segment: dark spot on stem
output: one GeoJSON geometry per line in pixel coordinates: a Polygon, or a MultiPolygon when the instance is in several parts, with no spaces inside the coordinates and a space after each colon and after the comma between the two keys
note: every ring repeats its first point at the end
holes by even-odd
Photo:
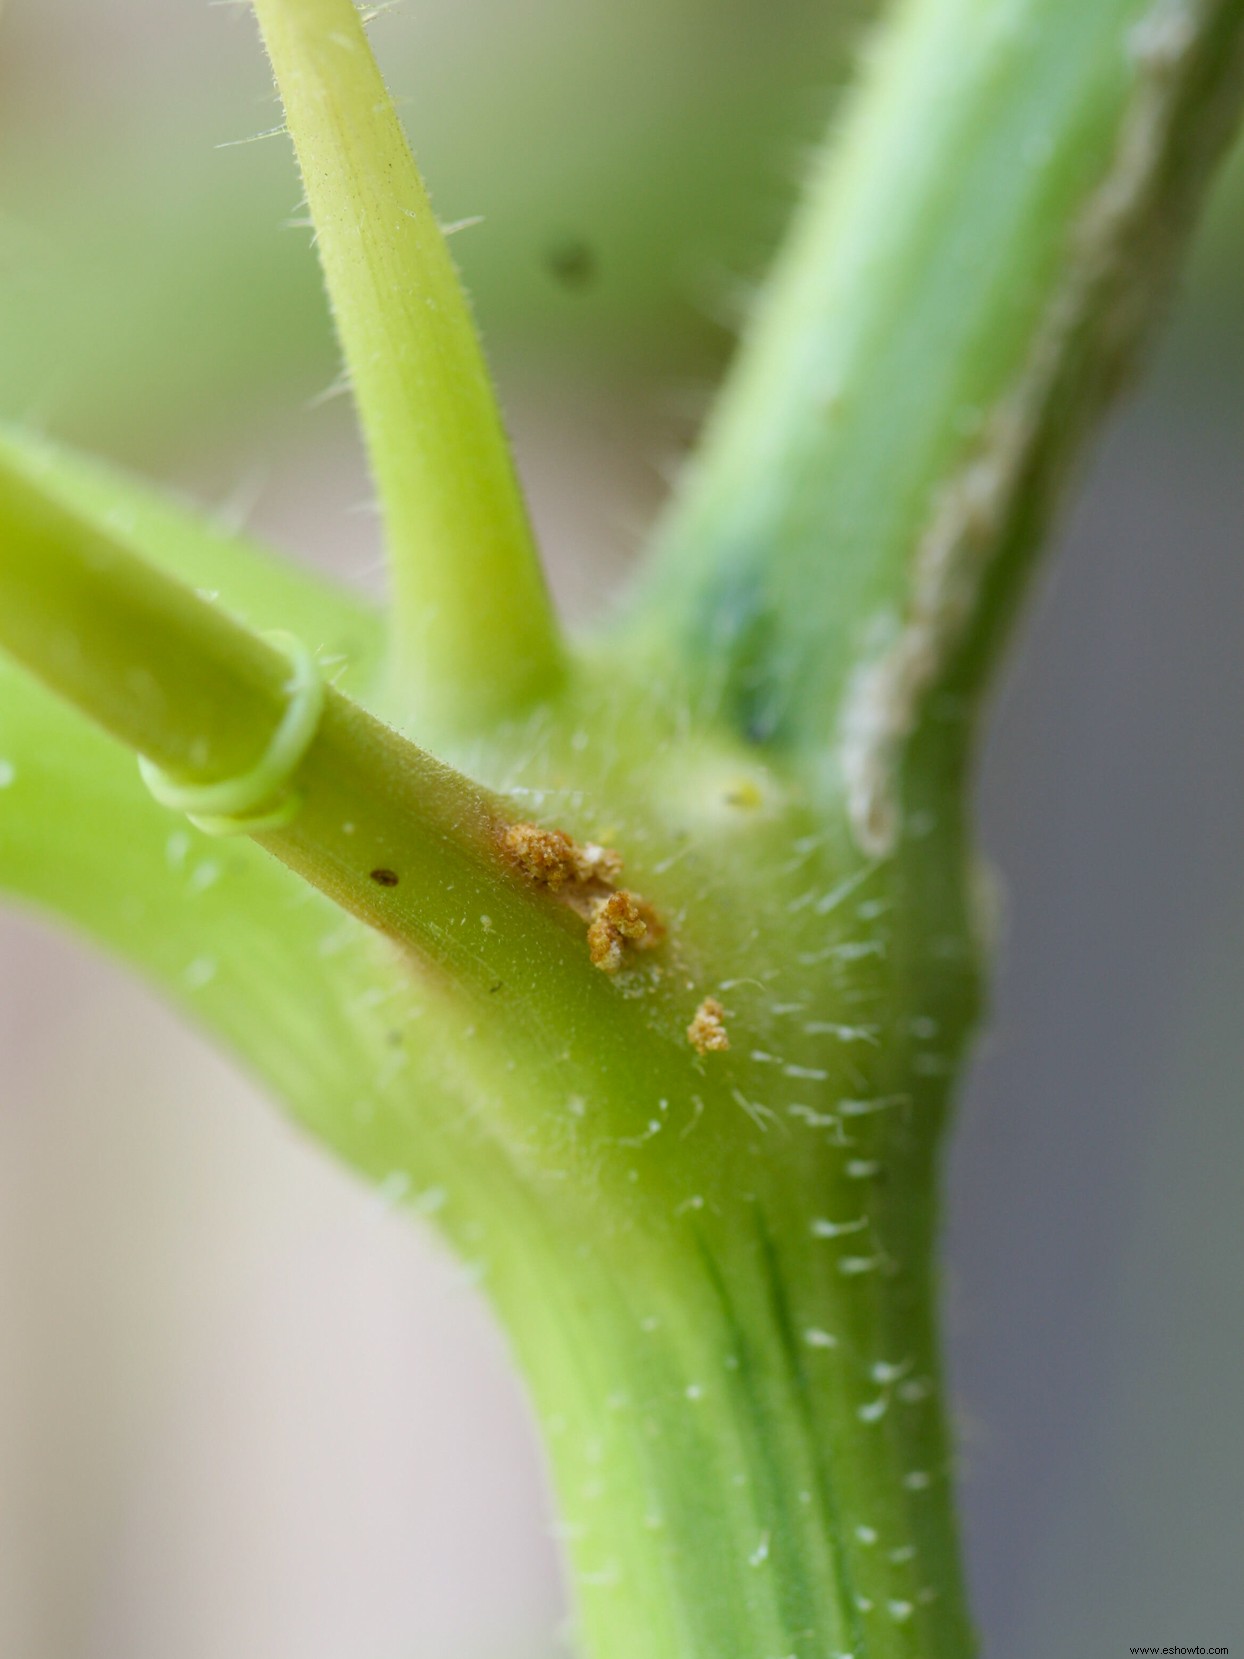
{"type": "Polygon", "coordinates": [[[370,876],[371,880],[382,887],[392,888],[398,886],[400,878],[396,872],[387,868],[378,868],[371,871],[370,876]]]}
{"type": "Polygon", "coordinates": [[[591,246],[581,238],[564,238],[551,245],[545,252],[545,264],[550,275],[566,289],[582,291],[594,284],[599,274],[597,257],[591,246]]]}

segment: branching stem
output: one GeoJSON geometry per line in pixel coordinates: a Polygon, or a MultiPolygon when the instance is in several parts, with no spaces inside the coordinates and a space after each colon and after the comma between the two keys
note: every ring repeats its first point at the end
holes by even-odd
{"type": "Polygon", "coordinates": [[[374,629],[366,613],[183,527],[111,482],[0,441],[0,649],[153,766],[165,803],[223,809],[255,840],[204,856],[139,793],[136,773],[14,671],[7,686],[0,878],[85,925],[192,999],[354,1165],[420,1202],[487,1277],[547,1425],[588,1649],[598,1659],[964,1659],[973,1649],[961,1583],[933,1311],[937,1159],[954,1082],[978,1011],[978,953],[963,784],[972,711],[1067,464],[1126,368],[1244,82],[1244,0],[903,0],[784,256],[630,622],[552,703],[563,659],[471,319],[352,0],[254,0],[299,154],[332,302],[377,481],[393,560],[398,718],[512,793],[495,795],[408,741],[333,684],[306,694],[317,652],[331,652],[365,697],[374,629]],[[288,871],[368,925],[346,924],[288,871]],[[624,861],[634,893],[601,882],[624,861]],[[297,633],[301,647],[273,648],[271,628],[297,633]]]}

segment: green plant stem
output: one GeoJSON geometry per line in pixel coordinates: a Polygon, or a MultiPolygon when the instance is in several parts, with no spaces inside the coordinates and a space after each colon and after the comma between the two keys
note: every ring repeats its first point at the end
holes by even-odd
{"type": "Polygon", "coordinates": [[[868,1289],[833,1273],[839,1251],[822,1249],[821,1269],[811,1264],[806,1243],[761,1201],[685,1220],[681,1245],[630,1240],[628,1249],[546,1270],[522,1286],[528,1305],[516,1324],[519,1355],[533,1385],[554,1466],[586,1650],[595,1659],[717,1659],[721,1656],[962,1655],[972,1651],[956,1551],[947,1435],[938,1400],[929,1284],[877,1281],[868,1289]],[[898,1375],[867,1359],[882,1347],[898,1375]],[[905,1316],[893,1319],[897,1289],[905,1316]]]}
{"type": "Polygon", "coordinates": [[[371,603],[344,586],[278,555],[230,525],[214,522],[199,509],[101,461],[27,431],[0,426],[0,457],[10,472],[24,477],[36,490],[200,594],[215,596],[227,612],[253,629],[288,629],[313,648],[333,683],[355,695],[367,696],[376,688],[383,668],[384,618],[371,603]]]}
{"type": "MultiPolygon", "coordinates": [[[[282,652],[197,594],[130,552],[120,541],[42,491],[21,469],[0,460],[0,645],[41,680],[130,747],[187,786],[214,785],[249,772],[259,761],[286,708],[289,664],[282,652]]],[[[561,957],[569,959],[573,925],[502,869],[496,831],[506,821],[499,802],[386,727],[351,700],[329,689],[317,732],[293,778],[305,799],[292,823],[257,837],[316,886],[444,971],[479,979],[503,969],[513,936],[528,930],[562,943],[561,957]],[[464,900],[496,912],[496,944],[459,943],[457,921],[464,900]]]]}
{"type": "MultiPolygon", "coordinates": [[[[588,1088],[602,1066],[627,1076],[673,1052],[682,1071],[688,1055],[677,1006],[660,1032],[643,1006],[619,996],[611,980],[591,966],[584,917],[521,878],[503,853],[499,836],[514,815],[508,804],[410,743],[355,702],[330,688],[314,738],[287,784],[301,801],[290,823],[254,832],[259,844],[344,909],[396,943],[439,993],[485,1018],[511,1063],[525,1056],[525,1084],[497,1103],[522,1156],[559,1162],[564,1149],[533,1130],[529,1092],[541,1080],[562,1089],[588,1088]],[[592,1047],[577,1055],[567,1053],[565,1032],[595,1031],[592,1047]]],[[[0,459],[0,647],[104,729],[187,786],[216,784],[250,772],[262,756],[286,708],[289,663],[281,652],[40,488],[21,468],[0,459]]]]}
{"type": "MultiPolygon", "coordinates": [[[[427,1002],[451,1044],[482,1028],[489,1041],[462,1052],[429,1107],[373,1054],[364,993],[375,970],[359,962],[353,990],[334,956],[295,969],[309,1004],[332,1004],[317,982],[327,973],[348,999],[334,1022],[361,1069],[340,1084],[341,1063],[290,1072],[287,1024],[267,1037],[221,1003],[215,1017],[300,1098],[301,1114],[367,1173],[420,1182],[455,1163],[450,1234],[482,1260],[550,1431],[588,1641],[606,1659],[749,1659],[756,1650],[811,1659],[817,1644],[879,1656],[961,1652],[963,1625],[929,1309],[929,1155],[965,1010],[944,946],[963,929],[954,901],[945,920],[883,872],[855,866],[836,835],[790,859],[817,821],[778,794],[728,857],[708,848],[654,889],[677,927],[654,970],[623,990],[587,965],[581,924],[497,866],[499,802],[402,740],[343,696],[332,694],[296,782],[306,799],[293,823],[259,837],[265,849],[396,945],[384,1025],[402,1030],[401,1007],[427,1002]],[[913,963],[922,1011],[940,1032],[938,1073],[908,1081],[904,1047],[849,1036],[866,1006],[870,1033],[905,1027],[874,937],[837,916],[865,882],[874,908],[927,919],[941,954],[935,991],[913,963]],[[730,978],[737,1060],[701,1061],[682,1032],[699,996],[730,978]],[[788,867],[767,882],[762,944],[737,892],[752,859],[788,867]],[[781,1030],[805,1004],[829,1024],[781,1030]],[[887,1130],[893,1110],[912,1122],[896,1143],[887,1130]]],[[[171,581],[13,469],[0,469],[0,643],[93,718],[186,778],[211,780],[252,765],[282,711],[287,664],[217,607],[171,581]]],[[[642,778],[669,765],[694,778],[699,746],[670,750],[638,732],[629,740],[642,778]]]]}
{"type": "Polygon", "coordinates": [[[560,669],[560,643],[484,359],[456,272],[352,0],[255,0],[255,8],[285,107],[286,121],[296,147],[333,311],[380,498],[392,573],[394,672],[402,705],[429,721],[461,728],[519,709],[553,689],[560,669]]]}
{"type": "MultiPolygon", "coordinates": [[[[431,1214],[483,1275],[525,1367],[547,1434],[592,1659],[964,1659],[972,1644],[962,1596],[932,1308],[938,1154],[952,1086],[977,1009],[976,956],[964,789],[971,721],[983,677],[1066,460],[1128,361],[1160,273],[1235,105],[1244,0],[907,0],[872,64],[835,160],[818,180],[622,643],[578,667],[552,708],[537,706],[562,669],[477,348],[410,160],[349,0],[257,0],[296,143],[394,545],[404,716],[417,709],[498,791],[491,795],[332,690],[295,780],[302,807],[245,858],[210,880],[89,739],[30,700],[10,717],[0,859],[30,894],[59,905],[195,1005],[345,1158],[431,1214]],[[662,947],[611,980],[588,965],[581,916],[520,880],[498,851],[506,818],[560,818],[614,846],[669,927],[662,947]],[[43,734],[89,771],[81,794],[136,834],[115,852],[71,815],[73,795],[43,734]],[[686,1037],[692,1012],[710,998],[722,1007],[731,1047],[702,1053],[686,1037]],[[185,953],[202,936],[212,972],[185,953]],[[16,824],[29,797],[44,819],[16,824]],[[86,867],[56,884],[60,859],[86,867]]],[[[286,703],[287,662],[218,607],[144,564],[117,525],[11,459],[0,466],[0,644],[89,717],[178,776],[207,783],[247,771],[264,750],[286,703]]],[[[241,563],[229,584],[271,597],[241,563]]]]}
{"type": "Polygon", "coordinates": [[[1232,129],[1244,78],[1244,6],[1237,0],[1033,0],[983,7],[975,0],[905,0],[872,54],[843,131],[819,166],[640,594],[640,628],[655,626],[666,655],[671,617],[702,700],[757,743],[807,755],[846,785],[859,840],[874,853],[894,845],[899,774],[907,744],[936,693],[958,673],[961,691],[978,687],[1065,473],[1136,354],[1213,164],[1232,129]]]}
{"type": "Polygon", "coordinates": [[[284,708],[289,667],[279,652],[188,588],[136,558],[107,533],[46,494],[21,469],[0,460],[0,596],[0,641],[6,651],[136,750],[171,773],[205,785],[244,773],[257,761],[284,708]]]}

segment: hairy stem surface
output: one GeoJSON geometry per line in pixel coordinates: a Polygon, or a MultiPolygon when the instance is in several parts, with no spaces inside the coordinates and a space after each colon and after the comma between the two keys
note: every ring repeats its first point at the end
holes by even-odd
{"type": "Polygon", "coordinates": [[[497,405],[465,296],[353,0],[253,0],[300,162],[318,250],[378,491],[392,571],[394,673],[402,704],[441,724],[466,728],[546,694],[557,681],[561,649],[497,405]]]}
{"type": "Polygon", "coordinates": [[[627,622],[566,673],[481,356],[452,268],[351,0],[255,0],[300,161],[393,551],[398,695],[383,703],[432,755],[365,708],[379,632],[366,610],[276,572],[88,469],[0,442],[0,645],[81,713],[193,789],[253,770],[289,702],[289,662],[253,629],[283,627],[350,659],[289,779],[296,812],[223,851],[142,797],[131,761],[12,668],[0,668],[0,880],[130,957],[266,1078],[301,1121],[393,1197],[434,1220],[485,1282],[521,1359],[547,1434],[591,1659],[962,1659],[970,1652],[932,1306],[938,1163],[951,1092],[977,1013],[977,941],[964,780],[979,692],[1068,462],[1128,365],[1237,102],[1244,61],[1244,0],[905,0],[874,54],[837,148],[823,166],[627,622]],[[609,862],[628,887],[534,869],[507,853],[509,831],[609,862]],[[654,925],[594,967],[586,933],[622,895],[654,925]]]}

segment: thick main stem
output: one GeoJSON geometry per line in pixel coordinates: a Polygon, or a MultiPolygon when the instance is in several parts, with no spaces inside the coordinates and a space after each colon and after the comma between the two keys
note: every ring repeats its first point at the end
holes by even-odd
{"type": "Polygon", "coordinates": [[[859,1238],[811,1236],[808,1221],[755,1194],[736,1193],[684,1214],[659,1236],[618,1237],[541,1261],[525,1254],[492,1277],[492,1288],[511,1324],[550,1449],[585,1654],[602,1659],[964,1659],[974,1650],[958,1560],[952,1460],[942,1409],[928,1261],[927,1214],[921,1210],[879,1230],[893,1271],[862,1271],[859,1238]]]}

